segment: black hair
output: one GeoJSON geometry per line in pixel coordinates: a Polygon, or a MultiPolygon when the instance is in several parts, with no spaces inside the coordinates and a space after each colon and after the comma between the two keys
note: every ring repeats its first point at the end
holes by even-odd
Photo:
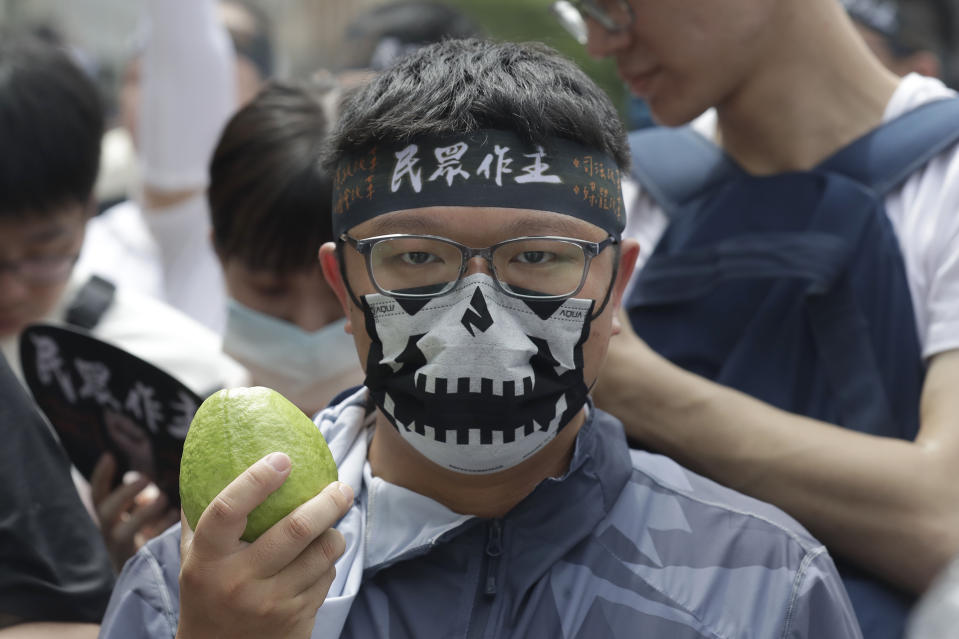
{"type": "Polygon", "coordinates": [[[0,39],[0,217],[44,216],[56,213],[64,207],[78,205],[85,206],[90,200],[99,167],[101,140],[105,124],[104,110],[99,92],[93,81],[59,48],[35,38],[4,38],[0,39]]]}
{"type": "Polygon", "coordinates": [[[331,100],[330,88],[301,83],[272,81],[230,119],[221,135],[210,165],[208,195],[215,247],[224,259],[237,258],[250,269],[288,272],[315,265],[320,244],[331,240],[331,179],[320,163],[322,149],[329,127],[323,99],[331,100]]]}
{"type": "Polygon", "coordinates": [[[337,125],[330,138],[330,152],[325,162],[331,170],[340,159],[358,156],[376,143],[401,144],[419,136],[448,136],[487,128],[511,131],[529,143],[548,145],[550,138],[562,138],[609,154],[623,170],[629,166],[629,153],[624,127],[610,99],[578,66],[548,46],[537,43],[513,43],[468,39],[446,41],[424,47],[406,56],[365,85],[350,92],[344,100],[337,125]]]}

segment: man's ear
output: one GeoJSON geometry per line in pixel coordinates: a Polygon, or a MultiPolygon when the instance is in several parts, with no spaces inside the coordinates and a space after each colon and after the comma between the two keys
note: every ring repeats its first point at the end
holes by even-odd
{"type": "Polygon", "coordinates": [[[619,268],[613,290],[611,302],[613,307],[616,311],[612,320],[612,335],[618,334],[622,331],[621,315],[618,311],[621,307],[624,293],[629,282],[637,261],[640,249],[638,242],[633,239],[624,239],[621,245],[619,268]]]}
{"type": "Polygon", "coordinates": [[[351,314],[353,304],[343,279],[335,244],[330,241],[321,246],[318,255],[324,278],[337,297],[343,310],[346,321],[345,331],[352,335],[351,314]]]}

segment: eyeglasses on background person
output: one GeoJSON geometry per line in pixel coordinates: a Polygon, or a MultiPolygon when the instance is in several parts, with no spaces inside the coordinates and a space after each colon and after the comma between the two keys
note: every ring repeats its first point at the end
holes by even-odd
{"type": "Polygon", "coordinates": [[[634,18],[632,9],[627,0],[557,0],[550,5],[550,10],[559,21],[562,26],[582,45],[586,45],[588,37],[586,19],[592,19],[599,23],[605,29],[613,33],[625,30],[632,25],[634,18]]]}

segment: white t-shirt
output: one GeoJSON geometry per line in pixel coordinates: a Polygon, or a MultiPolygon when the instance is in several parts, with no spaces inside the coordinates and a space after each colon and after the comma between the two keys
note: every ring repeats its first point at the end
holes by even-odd
{"type": "MultiPolygon", "coordinates": [[[[915,172],[899,189],[887,195],[885,207],[900,244],[914,309],[922,352],[925,358],[959,347],[959,145],[954,145],[915,172]]],[[[624,183],[624,196],[629,207],[625,236],[637,239],[640,243],[642,264],[649,257],[667,225],[667,218],[659,206],[633,183],[624,183]]],[[[938,80],[914,74],[904,76],[886,108],[882,121],[888,121],[925,103],[956,94],[938,80]]],[[[708,111],[692,123],[694,130],[711,140],[716,138],[717,120],[715,111],[708,111]]]]}
{"type": "Polygon", "coordinates": [[[203,193],[199,192],[187,200],[166,209],[144,211],[135,201],[126,201],[112,207],[89,221],[77,269],[80,273],[100,275],[121,287],[131,289],[165,302],[203,324],[218,334],[222,333],[226,317],[226,292],[221,267],[213,249],[210,237],[211,229],[207,204],[203,193]]]}

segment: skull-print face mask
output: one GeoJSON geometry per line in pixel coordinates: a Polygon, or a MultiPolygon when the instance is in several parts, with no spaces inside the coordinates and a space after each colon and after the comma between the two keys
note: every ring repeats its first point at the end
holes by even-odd
{"type": "Polygon", "coordinates": [[[432,462],[456,472],[480,474],[497,472],[519,464],[550,442],[584,405],[589,390],[584,382],[582,346],[589,334],[593,301],[573,298],[557,301],[536,301],[514,298],[500,291],[488,275],[478,274],[464,278],[452,292],[439,297],[411,301],[372,293],[363,297],[366,327],[372,341],[368,357],[366,383],[377,405],[406,441],[432,462]]]}

